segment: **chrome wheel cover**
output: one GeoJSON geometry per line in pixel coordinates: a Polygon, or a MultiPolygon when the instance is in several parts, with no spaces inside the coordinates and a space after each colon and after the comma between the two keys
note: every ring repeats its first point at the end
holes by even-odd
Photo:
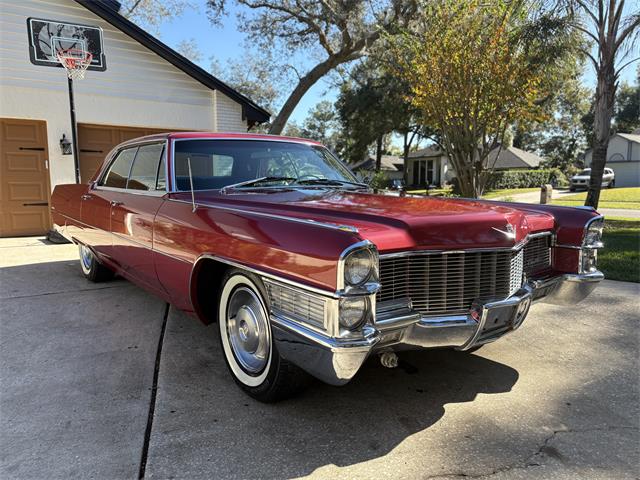
{"type": "Polygon", "coordinates": [[[226,334],[234,356],[241,368],[250,375],[257,375],[264,370],[270,357],[270,332],[267,315],[258,296],[249,288],[245,286],[239,286],[231,293],[226,311],[226,334]]]}
{"type": "Polygon", "coordinates": [[[83,245],[79,246],[80,255],[80,259],[82,268],[85,273],[89,273],[91,269],[92,264],[93,260],[93,255],[90,249],[83,245]]]}

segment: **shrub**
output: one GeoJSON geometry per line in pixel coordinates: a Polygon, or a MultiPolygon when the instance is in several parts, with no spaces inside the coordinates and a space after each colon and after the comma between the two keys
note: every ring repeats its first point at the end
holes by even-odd
{"type": "Polygon", "coordinates": [[[568,184],[568,180],[562,171],[556,168],[550,169],[526,170],[512,170],[496,171],[492,173],[487,186],[487,190],[526,188],[533,188],[548,184],[555,186],[562,186],[568,184]]]}
{"type": "Polygon", "coordinates": [[[366,170],[360,170],[356,172],[356,176],[363,182],[367,184],[374,189],[381,189],[389,187],[390,183],[389,179],[385,173],[381,171],[377,172],[366,170]]]}

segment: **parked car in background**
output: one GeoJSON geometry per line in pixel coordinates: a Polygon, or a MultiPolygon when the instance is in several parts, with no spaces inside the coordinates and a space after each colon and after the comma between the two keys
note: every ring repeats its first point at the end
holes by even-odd
{"type": "Polygon", "coordinates": [[[384,365],[393,366],[396,351],[435,348],[472,351],[519,328],[535,301],[573,305],[586,297],[603,277],[596,265],[604,218],[591,209],[440,198],[373,195],[331,152],[316,142],[293,138],[245,134],[172,133],[145,137],[123,143],[110,152],[90,184],[58,185],[52,195],[52,214],[56,230],[79,246],[81,270],[90,281],[102,281],[119,274],[207,323],[218,322],[221,347],[230,373],[243,390],[260,401],[274,401],[296,392],[309,374],[335,386],[349,383],[369,356],[379,353],[384,365]]]}
{"type": "MultiPolygon", "coordinates": [[[[578,189],[588,189],[589,183],[590,182],[591,168],[586,168],[578,174],[574,176],[570,179],[570,191],[574,191],[578,189]]],[[[614,188],[615,184],[615,175],[614,171],[610,168],[605,168],[603,173],[602,188],[614,188]]]]}

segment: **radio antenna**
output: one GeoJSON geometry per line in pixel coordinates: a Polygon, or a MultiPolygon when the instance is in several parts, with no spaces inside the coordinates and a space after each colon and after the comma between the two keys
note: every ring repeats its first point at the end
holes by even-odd
{"type": "Polygon", "coordinates": [[[189,176],[191,192],[192,202],[192,212],[195,212],[197,208],[195,201],[193,182],[191,163],[190,157],[187,157],[189,176]]]}

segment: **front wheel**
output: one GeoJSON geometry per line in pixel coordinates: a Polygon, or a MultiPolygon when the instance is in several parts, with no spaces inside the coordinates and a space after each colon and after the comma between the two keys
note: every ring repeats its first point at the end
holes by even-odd
{"type": "Polygon", "coordinates": [[[79,249],[80,263],[83,274],[87,279],[93,282],[101,282],[109,280],[113,278],[114,272],[98,262],[97,258],[91,249],[84,245],[80,244],[79,249]]]}
{"type": "Polygon", "coordinates": [[[613,188],[615,187],[615,180],[611,180],[608,186],[608,188],[612,189],[613,188]]]}
{"type": "Polygon", "coordinates": [[[235,381],[248,395],[262,402],[270,403],[292,396],[306,385],[308,377],[306,373],[280,356],[273,340],[265,298],[267,298],[262,283],[258,277],[238,269],[232,269],[225,275],[219,301],[219,316],[220,338],[226,363],[235,381]]]}

